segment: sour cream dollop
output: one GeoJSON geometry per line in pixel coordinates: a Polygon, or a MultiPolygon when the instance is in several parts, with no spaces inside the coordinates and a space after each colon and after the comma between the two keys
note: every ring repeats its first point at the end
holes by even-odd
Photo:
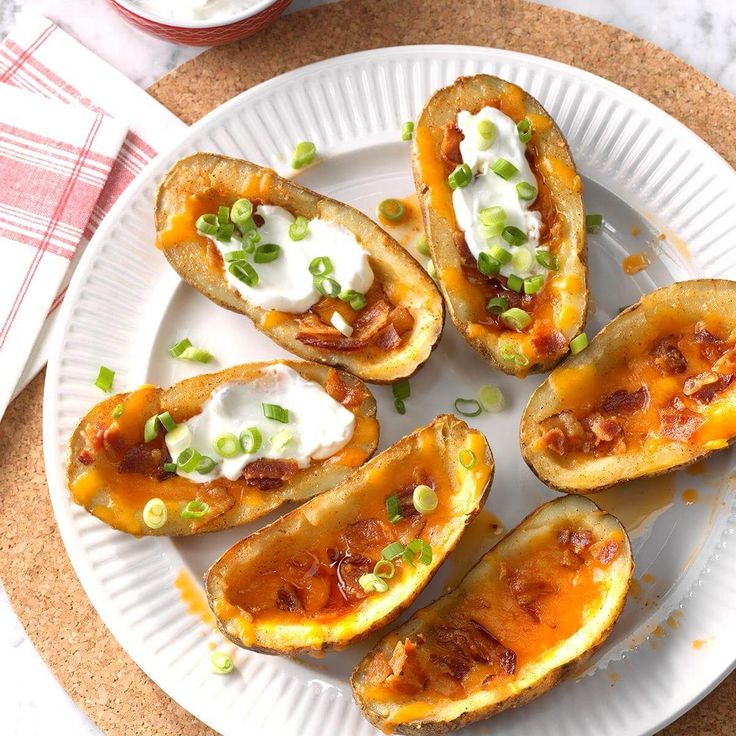
{"type": "MultiPolygon", "coordinates": [[[[315,258],[326,257],[330,259],[333,269],[329,276],[337,282],[342,290],[352,289],[363,294],[371,287],[374,277],[366,250],[361,246],[352,232],[332,222],[318,218],[309,221],[307,234],[302,240],[294,241],[289,237],[289,228],[296,218],[287,210],[279,206],[259,205],[254,212],[263,218],[264,224],[257,229],[261,239],[259,244],[278,244],[281,250],[277,259],[267,263],[255,263],[252,256],[248,256],[248,261],[258,273],[258,283],[252,287],[237,278],[225,266],[225,276],[229,285],[250,302],[262,308],[297,314],[309,310],[322,296],[315,286],[314,277],[308,268],[315,258]]],[[[241,249],[241,243],[234,239],[224,243],[210,237],[223,256],[230,252],[241,249]]]]}
{"type": "Polygon", "coordinates": [[[520,199],[516,186],[523,181],[537,188],[537,182],[525,155],[526,145],[520,141],[515,121],[494,107],[485,107],[475,115],[465,110],[458,113],[457,124],[464,137],[460,144],[461,160],[473,170],[474,178],[467,186],[455,189],[452,196],[454,209],[458,225],[464,232],[466,241],[470,251],[477,260],[481,252],[487,251],[494,246],[499,246],[512,253],[517,249],[529,250],[531,264],[528,269],[521,270],[510,262],[501,265],[500,274],[506,276],[514,274],[522,278],[538,275],[547,275],[547,270],[536,260],[536,251],[539,247],[541,220],[539,212],[529,209],[533,202],[520,199]],[[501,206],[506,212],[506,225],[518,228],[527,235],[527,243],[513,247],[500,236],[489,238],[484,237],[479,215],[480,211],[493,206],[501,206]],[[493,172],[490,167],[500,158],[507,160],[515,166],[518,172],[507,180],[493,172]],[[484,149],[478,127],[482,120],[490,121],[495,127],[495,138],[490,146],[484,149]]]}
{"type": "MultiPolygon", "coordinates": [[[[353,435],[355,424],[355,415],[332,398],[319,384],[305,379],[290,367],[278,364],[263,369],[261,376],[251,382],[229,382],[217,388],[203,405],[201,412],[185,422],[188,429],[186,445],[213,459],[217,464],[209,474],[177,470],[177,474],[198,483],[208,482],[220,477],[236,480],[240,477],[245,466],[260,458],[295,460],[300,468],[309,467],[311,461],[328,458],[347,445],[353,435]],[[242,432],[253,427],[257,428],[262,436],[262,446],[255,452],[248,454],[240,452],[234,458],[220,458],[213,446],[214,440],[225,432],[239,437],[242,432]],[[277,405],[288,411],[288,422],[284,423],[264,417],[263,403],[277,405]]],[[[167,434],[166,443],[172,458],[176,459],[185,447],[174,446],[167,434]]]]}
{"type": "Polygon", "coordinates": [[[133,0],[135,5],[151,13],[175,20],[188,21],[224,19],[235,15],[254,5],[257,0],[133,0]]]}

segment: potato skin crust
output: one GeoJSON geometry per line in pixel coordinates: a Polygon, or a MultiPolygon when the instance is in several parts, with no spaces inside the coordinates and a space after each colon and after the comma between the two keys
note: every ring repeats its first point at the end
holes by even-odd
{"type": "Polygon", "coordinates": [[[408,308],[415,320],[413,330],[398,348],[384,352],[374,346],[350,352],[331,351],[304,344],[295,338],[300,329],[295,314],[276,324],[264,322],[269,312],[246,300],[228,285],[221,268],[207,263],[206,248],[198,237],[163,248],[165,257],[182,279],[218,305],[249,317],[256,327],[285,349],[303,359],[345,369],[363,380],[378,384],[389,383],[409,377],[427,360],[439,341],[444,323],[444,304],[435,284],[413,257],[373,221],[352,207],[314,192],[253,163],[210,153],[196,153],[181,160],[170,169],[159,186],[155,202],[155,225],[159,235],[166,229],[175,214],[184,211],[186,198],[192,194],[217,192],[228,203],[247,195],[288,209],[293,213],[312,219],[318,217],[331,221],[350,230],[369,253],[371,267],[395,305],[400,304],[408,308]]]}
{"type": "MultiPolygon", "coordinates": [[[[417,122],[412,149],[412,166],[415,184],[431,254],[450,316],[456,328],[474,349],[480,353],[493,367],[508,374],[522,375],[549,371],[569,353],[569,340],[584,329],[587,317],[589,294],[587,279],[587,253],[585,219],[582,191],[573,191],[552,175],[545,177],[559,211],[563,216],[565,227],[563,240],[560,276],[570,275],[578,280],[581,290],[570,302],[575,312],[575,320],[562,330],[568,344],[562,352],[546,360],[527,366],[519,366],[502,358],[497,336],[508,332],[474,334],[468,315],[472,310],[468,301],[442,279],[442,269],[447,268],[460,268],[461,260],[453,239],[454,226],[432,207],[430,187],[423,177],[417,131],[421,128],[436,130],[454,121],[459,110],[478,111],[486,101],[499,97],[509,83],[494,76],[481,74],[470,77],[460,77],[451,85],[436,92],[426,104],[417,122]]],[[[534,142],[540,156],[551,155],[575,172],[575,165],[566,140],[554,121],[537,100],[519,89],[527,112],[545,119],[548,125],[546,129],[535,133],[534,142]]],[[[434,155],[439,159],[439,143],[434,148],[434,155]]]]}

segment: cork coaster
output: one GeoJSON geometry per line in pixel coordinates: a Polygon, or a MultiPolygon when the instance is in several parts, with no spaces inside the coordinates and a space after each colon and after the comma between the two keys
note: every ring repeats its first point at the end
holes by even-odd
{"type": "MultiPolygon", "coordinates": [[[[580,67],[629,88],[685,123],[733,165],[736,161],[736,128],[722,125],[722,120],[736,118],[736,98],[671,54],[622,31],[567,12],[513,0],[348,0],[283,17],[266,31],[244,43],[208,50],[151,86],[150,93],[189,124],[246,88],[296,67],[333,56],[366,49],[407,44],[445,43],[491,46],[543,56],[580,67]]],[[[0,567],[5,588],[33,643],[72,697],[109,736],[210,736],[213,732],[175,703],[144,675],[110,634],[85,595],[65,553],[47,493],[41,445],[43,376],[39,376],[10,406],[0,426],[0,481],[4,513],[0,515],[0,567]]],[[[666,736],[731,735],[736,712],[736,676],[731,676],[696,707],[663,732],[666,736]]]]}

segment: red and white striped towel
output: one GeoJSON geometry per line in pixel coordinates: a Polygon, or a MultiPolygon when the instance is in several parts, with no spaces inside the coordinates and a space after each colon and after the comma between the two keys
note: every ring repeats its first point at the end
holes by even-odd
{"type": "MultiPolygon", "coordinates": [[[[16,392],[21,390],[46,362],[57,312],[75,265],[88,240],[114,202],[146,164],[164,147],[186,130],[186,125],[131,81],[93,54],[47,19],[25,10],[19,17],[17,25],[0,44],[0,86],[7,95],[14,93],[54,107],[55,115],[44,115],[50,125],[74,114],[84,116],[85,120],[100,119],[100,128],[126,130],[118,151],[105,153],[113,158],[79,233],[83,210],[78,204],[68,207],[69,213],[56,224],[48,245],[39,250],[39,264],[31,274],[27,267],[23,274],[28,274],[28,293],[52,294],[45,304],[28,296],[24,298],[24,314],[19,313],[13,320],[13,329],[25,337],[15,350],[7,350],[10,330],[4,344],[0,338],[0,417],[17,382],[16,392]],[[55,286],[49,286],[60,266],[65,273],[55,286]],[[22,350],[35,339],[35,345],[22,350]]],[[[0,270],[0,323],[6,321],[4,294],[13,291],[14,283],[7,267],[0,270]]],[[[10,253],[6,238],[17,249],[27,228],[15,226],[16,235],[7,235],[5,226],[0,226],[0,253],[10,253]]],[[[77,178],[98,182],[103,173],[99,162],[85,166],[85,175],[77,178]]],[[[3,140],[0,156],[0,190],[6,188],[11,180],[5,170],[5,144],[3,140]]],[[[0,137],[11,107],[0,98],[0,137]]],[[[44,173],[64,171],[52,157],[43,168],[44,173]]],[[[55,135],[63,140],[66,128],[60,125],[55,135]]],[[[77,138],[85,128],[80,123],[73,131],[77,138]]],[[[27,108],[24,103],[15,106],[21,114],[27,108]]],[[[17,182],[19,171],[7,169],[17,182]]],[[[41,213],[36,201],[31,216],[41,213]]],[[[52,189],[52,199],[64,189],[52,189]]],[[[0,208],[7,196],[0,191],[0,208]]],[[[22,194],[24,173],[20,173],[20,190],[22,194]]],[[[92,145],[90,149],[98,153],[98,147],[92,145]]],[[[30,193],[23,201],[30,202],[30,193]]],[[[87,201],[92,195],[86,190],[87,201]]],[[[33,247],[23,245],[30,252],[33,247]]]]}

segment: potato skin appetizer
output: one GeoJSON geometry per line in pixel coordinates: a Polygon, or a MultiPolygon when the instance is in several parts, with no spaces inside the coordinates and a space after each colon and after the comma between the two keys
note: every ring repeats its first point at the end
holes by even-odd
{"type": "Polygon", "coordinates": [[[542,505],[517,526],[471,569],[456,589],[415,614],[411,619],[381,640],[358,665],[352,675],[353,695],[363,715],[380,730],[422,736],[437,736],[528,702],[550,689],[564,677],[580,668],[607,636],[623,608],[634,568],[629,540],[620,522],[584,497],[567,496],[542,505]]]}
{"type": "MultiPolygon", "coordinates": [[[[444,321],[444,304],[431,278],[403,248],[368,217],[349,206],[320,195],[252,163],[213,154],[197,153],[176,163],[162,181],[157,194],[155,219],[159,246],[182,279],[219,305],[249,317],[256,327],[288,351],[304,359],[343,368],[362,379],[375,383],[390,383],[410,376],[426,361],[440,338],[444,321]],[[374,281],[358,303],[322,291],[310,308],[263,308],[253,301],[253,289],[247,298],[236,289],[241,288],[237,281],[228,280],[228,270],[236,266],[224,262],[215,237],[204,237],[195,225],[204,213],[217,213],[220,206],[229,207],[246,198],[257,208],[270,205],[289,217],[300,217],[311,223],[317,218],[330,236],[349,235],[354,248],[365,250],[374,281]]],[[[307,241],[294,242],[284,234],[282,242],[276,244],[282,263],[288,252],[294,255],[307,241]]],[[[312,262],[299,267],[295,274],[311,283],[312,262]]],[[[268,265],[261,265],[256,253],[250,266],[261,273],[259,290],[268,265]]],[[[315,265],[315,273],[331,274],[329,266],[315,265]]],[[[319,250],[321,236],[316,236],[314,246],[319,250]]]]}
{"type": "Polygon", "coordinates": [[[570,340],[583,330],[587,315],[588,298],[585,223],[581,182],[565,139],[553,120],[535,99],[515,85],[487,74],[458,78],[455,83],[434,93],[422,112],[416,125],[412,156],[414,177],[433,263],[452,321],[467,341],[498,370],[517,375],[548,371],[568,353],[570,340]],[[503,157],[511,144],[517,147],[518,164],[495,174],[496,163],[510,164],[503,157]],[[461,228],[460,217],[472,220],[472,226],[461,228]],[[503,179],[508,179],[509,191],[499,191],[503,179]],[[461,201],[457,197],[468,197],[474,209],[461,201]],[[508,227],[514,216],[519,227],[508,227]],[[501,140],[498,154],[493,144],[501,140]],[[470,155],[470,169],[464,159],[470,155]]]}
{"type": "MultiPolygon", "coordinates": [[[[375,452],[379,431],[375,399],[362,382],[348,374],[316,364],[294,361],[273,361],[238,366],[184,380],[167,389],[145,385],[133,392],[112,396],[93,407],[77,426],[69,442],[67,481],[73,500],[113,528],[136,535],[188,536],[238,526],[264,515],[286,502],[305,500],[330,488],[348,476],[375,452]],[[255,384],[266,372],[284,369],[292,371],[299,377],[324,389],[323,395],[355,415],[353,432],[347,444],[326,459],[313,461],[306,467],[298,469],[293,461],[253,461],[235,481],[220,475],[209,482],[204,475],[197,483],[166,466],[177,459],[170,456],[163,427],[159,425],[155,439],[145,441],[145,425],[150,418],[168,412],[171,419],[180,426],[201,415],[206,401],[211,402],[213,393],[228,386],[255,384]],[[150,527],[143,510],[151,499],[165,506],[162,520],[150,527]],[[194,513],[187,512],[193,503],[194,513]]],[[[273,422],[275,432],[290,425],[273,422]]],[[[264,432],[262,443],[269,443],[269,436],[264,432]]],[[[212,448],[208,453],[220,460],[212,448]]]]}
{"type": "Polygon", "coordinates": [[[223,634],[239,646],[269,654],[308,654],[316,656],[329,649],[340,649],[371,634],[408,607],[428,582],[486,500],[494,470],[493,458],[485,437],[454,416],[442,415],[385,450],[332,490],[312,500],[233,546],[210,568],[205,577],[208,599],[223,634]]]}
{"type": "Polygon", "coordinates": [[[520,421],[520,441],[523,457],[535,474],[548,486],[570,493],[589,493],[635,478],[655,476],[687,466],[732,443],[736,434],[735,378],[736,374],[736,281],[704,279],[675,283],[652,292],[617,316],[592,340],[589,347],[552,372],[531,397],[520,421]]]}

